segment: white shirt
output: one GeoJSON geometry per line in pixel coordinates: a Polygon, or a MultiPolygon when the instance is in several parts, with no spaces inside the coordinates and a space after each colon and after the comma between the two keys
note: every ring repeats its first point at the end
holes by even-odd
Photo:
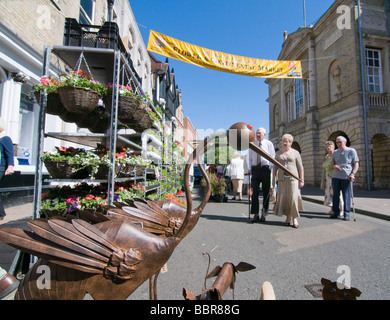
{"type": "MultiPolygon", "coordinates": [[[[275,156],[275,151],[274,146],[272,142],[266,139],[263,139],[261,143],[261,147],[263,151],[264,151],[274,158],[275,156]]],[[[249,170],[252,170],[252,166],[257,166],[258,164],[257,157],[258,159],[258,154],[254,151],[250,149],[249,150],[249,170]]],[[[271,170],[273,168],[273,164],[263,157],[261,157],[261,166],[263,166],[268,165],[271,170]]],[[[258,140],[254,141],[255,145],[260,146],[259,142],[258,140]]]]}
{"type": "Polygon", "coordinates": [[[230,170],[230,175],[231,179],[244,179],[244,160],[239,157],[235,158],[234,157],[231,161],[230,170]]]}

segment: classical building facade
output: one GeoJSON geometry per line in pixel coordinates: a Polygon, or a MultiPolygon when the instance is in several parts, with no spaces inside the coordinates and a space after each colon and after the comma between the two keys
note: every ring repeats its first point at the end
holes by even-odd
{"type": "Polygon", "coordinates": [[[281,148],[281,137],[285,132],[294,135],[294,147],[300,151],[304,163],[306,184],[319,186],[322,174],[322,158],[326,155],[325,142],[341,135],[346,137],[350,146],[356,149],[360,160],[360,167],[355,185],[361,188],[390,188],[390,116],[389,95],[390,91],[389,60],[389,43],[390,39],[389,18],[389,1],[362,0],[359,20],[357,0],[336,0],[333,4],[314,25],[300,29],[290,34],[284,34],[284,42],[278,60],[298,60],[302,61],[303,79],[266,79],[269,88],[270,140],[274,143],[276,148],[281,148]]]}

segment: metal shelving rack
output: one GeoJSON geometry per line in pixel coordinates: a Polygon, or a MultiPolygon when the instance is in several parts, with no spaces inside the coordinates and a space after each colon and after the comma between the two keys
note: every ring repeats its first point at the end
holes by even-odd
{"type": "MultiPolygon", "coordinates": [[[[92,147],[96,147],[97,143],[102,143],[109,145],[110,155],[110,161],[112,165],[109,169],[109,175],[107,180],[108,188],[108,203],[113,204],[113,192],[116,181],[128,180],[132,178],[115,179],[115,151],[119,140],[122,145],[129,146],[143,152],[143,148],[131,141],[129,136],[123,135],[118,135],[118,110],[119,82],[121,74],[121,70],[125,69],[130,81],[135,85],[136,92],[146,97],[137,78],[123,53],[118,49],[97,48],[91,47],[63,46],[55,46],[51,47],[44,47],[43,77],[49,75],[50,59],[52,53],[56,54],[65,64],[71,67],[76,65],[81,53],[83,54],[93,72],[95,79],[104,83],[112,82],[114,86],[112,97],[111,118],[110,128],[108,134],[94,134],[78,133],[74,134],[64,133],[45,133],[45,126],[47,98],[46,93],[40,95],[40,107],[38,124],[39,128],[36,155],[36,168],[34,186],[34,203],[33,218],[38,218],[40,214],[42,182],[42,172],[43,164],[41,157],[43,152],[44,138],[50,137],[85,145],[92,147]]],[[[162,117],[152,104],[150,106],[162,120],[162,117]]],[[[162,161],[157,160],[161,167],[162,161]]],[[[149,103],[145,97],[144,103],[149,103]]],[[[147,152],[142,155],[147,158],[147,152]]]]}

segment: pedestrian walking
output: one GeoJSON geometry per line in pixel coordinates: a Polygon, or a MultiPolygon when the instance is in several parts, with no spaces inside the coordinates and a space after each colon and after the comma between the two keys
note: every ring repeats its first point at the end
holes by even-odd
{"type": "MultiPolygon", "coordinates": [[[[252,199],[251,214],[255,214],[251,222],[255,222],[260,219],[261,223],[265,221],[268,214],[271,182],[271,171],[273,167],[272,163],[252,150],[249,150],[249,167],[248,174],[252,176],[251,183],[252,191],[252,199]],[[261,218],[259,216],[259,203],[260,183],[262,187],[263,197],[262,211],[261,218]]],[[[275,151],[273,143],[265,138],[266,136],[266,130],[263,128],[258,128],[256,132],[256,139],[254,143],[271,156],[275,157],[275,151]]]]}
{"type": "Polygon", "coordinates": [[[242,188],[244,177],[244,161],[241,157],[241,156],[237,151],[234,155],[233,159],[231,160],[230,169],[230,175],[233,185],[233,200],[236,200],[236,194],[238,194],[238,200],[241,201],[242,199],[242,188]]]}
{"type": "MultiPolygon", "coordinates": [[[[14,158],[13,143],[10,137],[4,133],[5,128],[4,123],[2,119],[0,119],[0,180],[2,180],[4,176],[8,175],[12,175],[14,172],[14,158]]],[[[2,202],[0,197],[0,220],[3,220],[6,215],[2,202]]]]}
{"type": "Polygon", "coordinates": [[[291,219],[293,219],[293,226],[297,229],[299,225],[298,223],[299,211],[303,209],[302,201],[301,197],[300,190],[304,185],[304,170],[301,157],[298,151],[292,148],[293,136],[289,134],[282,135],[283,148],[275,154],[275,159],[282,164],[289,170],[300,178],[299,181],[278,168],[274,167],[273,174],[273,188],[277,180],[278,182],[278,194],[276,198],[276,202],[274,208],[275,215],[280,216],[286,215],[285,225],[290,227],[291,219]]]}
{"type": "Polygon", "coordinates": [[[332,176],[333,198],[333,215],[329,217],[336,220],[340,215],[340,200],[339,193],[341,191],[344,202],[344,220],[348,222],[349,218],[351,205],[351,183],[355,180],[355,176],[359,168],[359,159],[355,149],[347,146],[347,142],[346,138],[342,136],[338,136],[336,139],[336,143],[338,148],[333,154],[331,163],[334,170],[332,176]]]}

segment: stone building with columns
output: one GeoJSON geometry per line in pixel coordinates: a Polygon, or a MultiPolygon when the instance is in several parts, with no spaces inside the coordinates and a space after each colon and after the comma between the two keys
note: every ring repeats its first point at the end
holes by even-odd
{"type": "Polygon", "coordinates": [[[325,142],[329,140],[335,141],[336,137],[341,135],[347,138],[347,145],[356,149],[360,160],[360,167],[355,185],[366,189],[390,187],[390,117],[389,95],[390,91],[389,58],[390,25],[389,14],[390,6],[389,1],[371,0],[336,0],[314,25],[299,28],[296,32],[284,35],[284,41],[278,60],[300,60],[302,63],[303,79],[266,79],[269,88],[270,140],[274,143],[276,148],[281,148],[281,137],[285,132],[294,135],[294,147],[301,152],[305,170],[305,184],[319,186],[322,175],[322,158],[326,155],[325,142]],[[358,1],[361,7],[359,20],[358,7],[358,1]]]}

